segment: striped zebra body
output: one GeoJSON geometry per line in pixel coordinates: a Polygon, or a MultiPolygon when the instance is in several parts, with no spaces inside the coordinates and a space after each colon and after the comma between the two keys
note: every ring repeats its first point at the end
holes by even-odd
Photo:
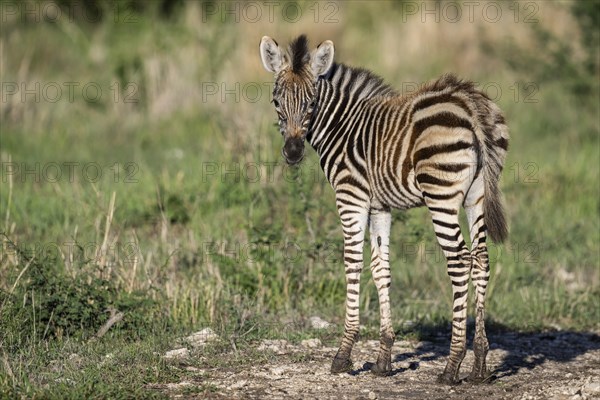
{"type": "Polygon", "coordinates": [[[506,230],[498,183],[508,144],[508,131],[499,108],[471,83],[446,75],[409,96],[402,96],[369,71],[333,63],[333,43],[325,42],[309,54],[306,39],[302,35],[291,44],[287,53],[283,52],[272,39],[264,37],[261,43],[261,57],[266,68],[277,75],[273,96],[281,130],[285,138],[283,154],[290,165],[299,162],[304,154],[304,140],[308,141],[319,155],[323,171],[334,189],[344,235],[344,259],[347,287],[344,337],[332,365],[332,373],[352,369],[350,355],[359,330],[359,285],[363,262],[363,243],[368,228],[371,242],[371,270],[379,295],[381,326],[380,352],[372,372],[387,375],[391,370],[391,350],[394,340],[389,298],[391,279],[389,264],[389,238],[392,208],[405,209],[426,205],[430,211],[436,236],[448,263],[448,272],[453,286],[453,317],[450,356],[440,382],[457,383],[460,365],[466,351],[466,319],[468,284],[472,281],[476,289],[476,333],[474,342],[475,362],[470,378],[473,382],[487,379],[485,362],[488,346],[484,324],[484,308],[489,269],[486,241],[487,233],[496,241],[504,240],[506,230]],[[459,207],[465,207],[472,240],[470,248],[464,241],[458,221],[459,207]]]}

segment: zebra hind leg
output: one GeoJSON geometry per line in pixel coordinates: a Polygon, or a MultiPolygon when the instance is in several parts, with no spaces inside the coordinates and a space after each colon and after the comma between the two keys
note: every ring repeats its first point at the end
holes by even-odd
{"type": "Polygon", "coordinates": [[[391,222],[391,214],[389,210],[383,209],[372,208],[370,214],[370,230],[371,250],[372,252],[370,270],[378,292],[380,313],[380,348],[377,362],[370,371],[377,375],[385,376],[391,374],[391,351],[395,338],[391,317],[389,293],[389,288],[391,284],[391,276],[389,264],[389,241],[391,222]]]}
{"type": "Polygon", "coordinates": [[[473,343],[473,347],[475,358],[473,368],[468,378],[469,382],[478,383],[487,381],[491,375],[488,371],[486,365],[486,358],[489,347],[488,341],[485,330],[485,305],[486,291],[489,278],[489,258],[486,243],[486,228],[484,220],[483,205],[483,181],[480,186],[476,180],[473,187],[467,196],[465,203],[465,209],[469,224],[472,244],[471,249],[472,262],[471,279],[475,288],[476,302],[475,335],[473,343]]]}
{"type": "MultiPolygon", "coordinates": [[[[469,275],[471,268],[471,256],[462,235],[460,228],[458,214],[460,203],[436,201],[434,197],[447,197],[443,195],[431,195],[425,197],[426,204],[430,211],[437,239],[447,260],[447,271],[452,283],[453,300],[452,331],[450,354],[444,371],[438,378],[438,382],[448,384],[456,384],[460,382],[458,377],[460,366],[466,353],[466,330],[467,302],[469,279],[469,275]]],[[[458,193],[455,198],[460,198],[458,193]]]]}
{"type": "Polygon", "coordinates": [[[446,384],[459,384],[459,373],[460,367],[466,353],[467,307],[467,301],[471,267],[471,255],[463,237],[459,223],[459,212],[472,181],[471,175],[464,172],[468,163],[458,164],[462,168],[460,172],[454,173],[453,169],[446,173],[439,165],[430,165],[423,163],[416,171],[416,179],[422,192],[425,203],[430,212],[437,240],[447,261],[447,273],[451,280],[453,296],[452,317],[452,328],[450,352],[444,371],[438,378],[438,382],[446,384]]]}

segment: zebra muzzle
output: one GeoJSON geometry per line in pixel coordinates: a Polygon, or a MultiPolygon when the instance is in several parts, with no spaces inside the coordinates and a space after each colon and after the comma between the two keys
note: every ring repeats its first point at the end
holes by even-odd
{"type": "Polygon", "coordinates": [[[282,150],[282,154],[289,165],[294,165],[298,163],[303,159],[305,150],[304,147],[304,142],[303,138],[290,138],[285,141],[284,146],[282,150]]]}

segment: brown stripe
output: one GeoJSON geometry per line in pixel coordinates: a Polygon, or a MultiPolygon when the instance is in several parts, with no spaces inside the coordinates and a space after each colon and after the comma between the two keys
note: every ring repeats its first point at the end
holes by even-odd
{"type": "Polygon", "coordinates": [[[451,152],[469,149],[473,147],[472,143],[461,141],[459,141],[449,145],[434,145],[422,148],[416,151],[413,157],[413,160],[416,165],[420,161],[430,158],[437,154],[444,153],[449,153],[451,152]]]}
{"type": "Polygon", "coordinates": [[[446,172],[459,172],[469,167],[469,163],[457,163],[453,164],[436,164],[435,166],[436,168],[446,172]]]}
{"type": "Polygon", "coordinates": [[[417,183],[422,184],[427,184],[447,187],[450,186],[454,185],[455,182],[441,179],[426,173],[421,173],[416,176],[417,183]]]}
{"type": "Polygon", "coordinates": [[[423,192],[423,196],[429,198],[433,200],[447,200],[455,197],[459,194],[463,194],[463,192],[461,191],[454,192],[449,194],[435,194],[424,191],[423,192]]]}

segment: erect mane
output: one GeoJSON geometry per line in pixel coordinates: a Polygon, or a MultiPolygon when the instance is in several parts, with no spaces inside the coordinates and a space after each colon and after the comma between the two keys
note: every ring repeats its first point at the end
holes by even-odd
{"type": "Polygon", "coordinates": [[[371,71],[360,67],[354,67],[341,63],[334,62],[328,73],[321,78],[331,81],[335,85],[339,85],[347,78],[349,83],[346,87],[346,91],[350,92],[358,86],[362,87],[358,95],[360,97],[383,96],[397,96],[398,92],[391,86],[385,82],[382,78],[371,71]]]}
{"type": "Polygon", "coordinates": [[[291,68],[294,73],[299,73],[302,69],[303,65],[308,61],[310,56],[308,44],[308,40],[306,35],[302,34],[292,41],[289,46],[289,51],[291,59],[291,68]]]}

